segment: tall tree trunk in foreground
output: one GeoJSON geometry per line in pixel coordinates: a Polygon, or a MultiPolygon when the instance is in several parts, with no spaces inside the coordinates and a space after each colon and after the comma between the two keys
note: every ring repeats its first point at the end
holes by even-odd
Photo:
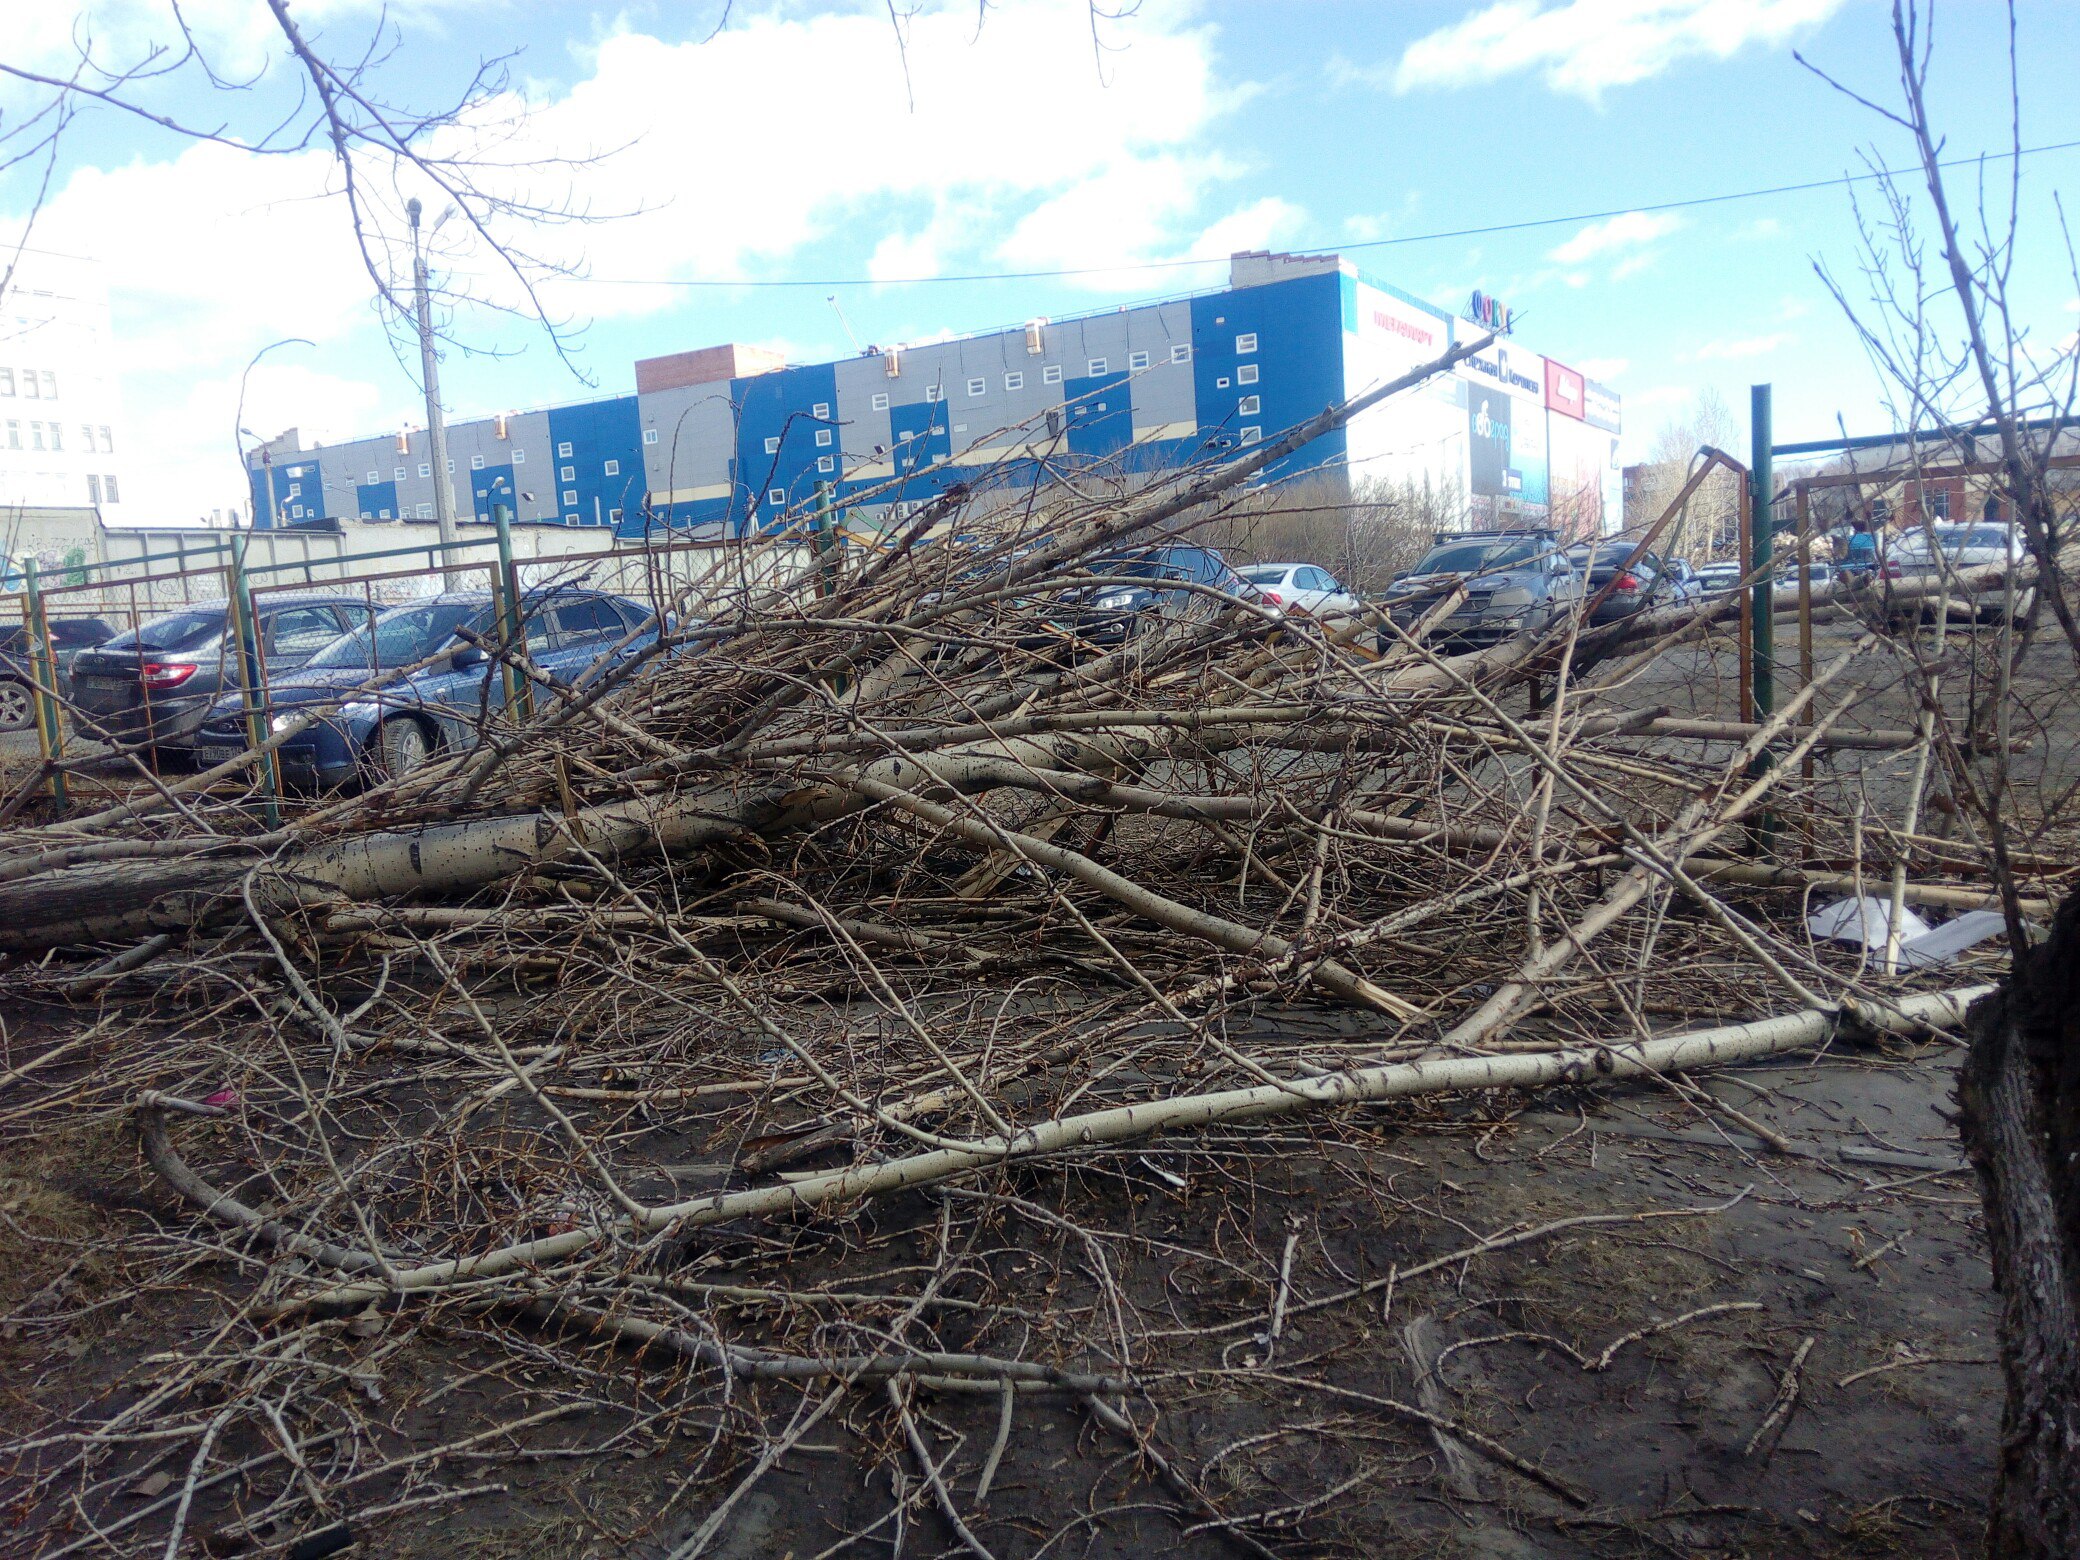
{"type": "Polygon", "coordinates": [[[2080,1558],[2080,892],[2063,904],[2048,941],[2019,955],[2007,986],[1976,1005],[1968,1022],[1970,1045],[1959,1082],[1962,1138],[1980,1178],[1994,1278],[2000,1296],[1999,1341],[2007,1393],[1987,1538],[1990,1556],[2080,1558]]]}

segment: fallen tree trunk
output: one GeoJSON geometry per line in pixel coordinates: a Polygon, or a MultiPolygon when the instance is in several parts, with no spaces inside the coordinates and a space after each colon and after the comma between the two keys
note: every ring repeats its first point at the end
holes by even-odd
{"type": "Polygon", "coordinates": [[[1968,1017],[1970,1044],[1959,1080],[1960,1134],[1980,1180],[1994,1281],[2001,1300],[1999,1342],[2006,1394],[1987,1535],[1987,1553],[2008,1560],[2070,1560],[2080,1553],[2080,893],[2066,899],[2044,944],[2017,954],[2009,982],[1976,1005],[1968,1017]]]}

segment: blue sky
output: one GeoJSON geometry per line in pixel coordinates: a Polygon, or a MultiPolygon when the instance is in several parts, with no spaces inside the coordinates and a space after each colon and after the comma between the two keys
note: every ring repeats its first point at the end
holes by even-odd
{"type": "MultiPolygon", "coordinates": [[[[445,398],[461,416],[632,389],[633,358],[729,340],[775,344],[800,361],[852,350],[829,293],[861,341],[913,340],[1219,284],[1222,265],[1162,265],[1256,246],[1347,248],[1370,273],[1451,307],[1479,287],[1514,303],[1525,343],[1605,378],[1625,395],[1631,453],[1708,387],[1741,409],[1750,382],[1774,383],[1780,439],[1888,426],[1880,382],[1812,270],[1815,259],[1862,285],[1850,203],[1841,187],[1658,213],[1655,204],[1843,175],[1869,150],[1898,165],[1912,156],[1904,137],[1800,68],[1792,48],[1884,102],[1897,90],[1883,6],[1875,0],[1552,0],[1146,4],[1093,37],[1082,0],[1000,0],[977,29],[974,0],[921,4],[908,25],[908,78],[883,5],[738,4],[712,40],[719,5],[411,2],[390,12],[403,44],[381,75],[389,99],[424,103],[456,90],[477,55],[519,49],[515,82],[531,109],[514,149],[618,152],[568,178],[575,198],[626,217],[527,237],[591,274],[550,287],[551,307],[582,325],[577,376],[536,332],[478,310],[453,317],[456,336],[500,355],[449,353],[445,398]],[[1426,234],[1607,211],[1621,214],[1454,239],[1426,234]],[[956,274],[1067,269],[1089,274],[1008,281],[933,281],[956,274]]],[[[343,437],[412,419],[416,388],[377,326],[321,153],[267,160],[191,145],[106,111],[82,116],[68,137],[37,241],[100,257],[114,296],[139,459],[132,491],[177,519],[236,498],[229,406],[250,354],[282,335],[315,342],[271,353],[248,389],[248,425],[343,437]]],[[[1950,0],[1939,12],[1932,104],[1955,156],[2005,148],[2008,134],[2005,13],[1987,0],[1950,0]]],[[[190,73],[154,88],[157,107],[250,134],[291,87],[258,0],[211,0],[187,8],[219,57],[262,76],[256,93],[227,107],[190,73]]],[[[2080,171],[2080,148],[2027,158],[2016,299],[2039,341],[2073,333],[2075,290],[2049,200],[2080,171]]],[[[2023,142],[2080,139],[2069,86],[2080,63],[2080,7],[2030,2],[2020,8],[2023,142]]],[[[45,0],[0,22],[0,59],[59,58],[74,7],[45,0]]],[[[108,48],[134,47],[163,25],[163,0],[107,0],[87,8],[108,48]]],[[[358,0],[306,0],[295,13],[336,42],[366,36],[373,12],[358,0]]],[[[496,288],[482,255],[459,247],[442,259],[448,273],[496,288]]],[[[0,182],[0,219],[27,209],[26,170],[0,182]]]]}

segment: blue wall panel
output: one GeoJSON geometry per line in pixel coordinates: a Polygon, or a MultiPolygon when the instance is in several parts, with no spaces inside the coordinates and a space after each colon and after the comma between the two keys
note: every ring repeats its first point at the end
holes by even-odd
{"type": "MultiPolygon", "coordinates": [[[[582,525],[612,524],[615,509],[626,514],[641,507],[645,484],[637,397],[631,396],[555,409],[548,411],[555,500],[558,515],[582,525]],[[607,471],[610,462],[619,469],[607,471]],[[568,444],[570,455],[561,453],[568,444]]],[[[531,481],[550,481],[530,471],[531,481]]]]}
{"type": "Polygon", "coordinates": [[[824,364],[785,369],[731,382],[738,415],[731,521],[736,528],[771,528],[787,510],[800,508],[805,514],[818,479],[837,483],[837,472],[819,473],[818,457],[837,455],[835,366],[824,364]],[[820,429],[831,434],[830,444],[818,446],[815,435],[820,429]]]}
{"type": "MultiPolygon", "coordinates": [[[[1192,299],[1195,396],[1203,451],[1219,456],[1235,455],[1245,447],[1243,429],[1255,427],[1267,441],[1343,399],[1343,278],[1330,271],[1192,299]],[[1238,337],[1256,336],[1254,352],[1237,351],[1238,337]],[[1258,370],[1255,383],[1240,382],[1245,364],[1258,370]],[[1254,412],[1241,409],[1251,396],[1257,401],[1254,412]]],[[[1344,433],[1337,429],[1268,467],[1267,477],[1276,478],[1342,462],[1348,451],[1344,433]]]]}
{"type": "Polygon", "coordinates": [[[487,524],[493,521],[492,507],[494,503],[506,506],[509,518],[520,513],[517,498],[518,486],[513,465],[508,462],[494,466],[488,466],[468,472],[471,507],[476,520],[487,524]]]}
{"type": "Polygon", "coordinates": [[[400,519],[395,481],[384,481],[373,484],[357,484],[357,513],[360,517],[375,521],[400,519]]]}
{"type": "Polygon", "coordinates": [[[1123,372],[1065,379],[1065,437],[1071,455],[1082,461],[1098,461],[1113,456],[1133,441],[1133,413],[1129,375],[1123,372]]]}

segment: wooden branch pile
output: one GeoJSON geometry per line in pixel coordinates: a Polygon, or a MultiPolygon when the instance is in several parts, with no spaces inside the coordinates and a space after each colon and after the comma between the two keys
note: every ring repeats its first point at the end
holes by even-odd
{"type": "MultiPolygon", "coordinates": [[[[98,1004],[102,1022],[5,1074],[0,1119],[15,1134],[119,1118],[134,1125],[163,1227],[148,1251],[158,1273],[211,1272],[224,1319],[105,1400],[13,1443],[14,1507],[52,1557],[91,1542],[79,1516],[171,1556],[206,1512],[213,1542],[259,1545],[482,1492],[462,1478],[474,1446],[383,1409],[381,1379],[414,1337],[526,1364],[555,1383],[495,1430],[509,1448],[565,1413],[586,1416],[587,1454],[664,1436],[674,1473],[644,1540],[680,1559],[709,1551],[778,1460],[844,1422],[891,1484],[882,1537],[919,1522],[973,1554],[1007,1551],[982,1529],[992,1478],[1038,1397],[1064,1399],[1137,1463],[1177,1522],[1266,1554],[1262,1534],[1321,1512],[1310,1486],[1284,1518],[1203,1483],[1159,1434],[1180,1393],[1329,1389],[1279,1341],[1298,1310],[1376,1304],[1432,1267],[1300,1297],[1286,1255],[1224,1250],[1196,1215],[1276,1154],[1280,1118],[1369,1133],[1386,1101],[1685,1071],[1873,1030],[1955,1025],[1965,997],[1880,977],[1797,936],[1797,887],[1850,849],[1851,822],[1826,814],[1799,769],[1856,701],[1843,656],[1767,727],[1680,725],[1625,698],[1631,675],[1688,625],[1576,632],[1445,658],[1410,642],[1375,657],[1371,625],[1317,623],[1202,594],[1114,645],[1079,640],[1070,604],[1104,588],[1118,546],[1219,516],[1233,479],[1190,473],[1134,503],[1058,492],[1044,511],[921,521],[750,611],[683,612],[671,650],[577,688],[542,687],[535,717],[433,767],[259,832],[221,777],[0,842],[0,936],[17,996],[98,1004]],[[1741,887],[1749,831],[1767,812],[1815,864],[1741,887]],[[978,1401],[994,1430],[955,1444],[937,1405],[978,1401]],[[149,1501],[121,1500],[146,1453],[174,1475],[149,1501]]],[[[1422,1452],[1434,1435],[1548,1500],[1581,1502],[1580,1490],[1476,1427],[1383,1391],[1357,1393],[1422,1452]]]]}

